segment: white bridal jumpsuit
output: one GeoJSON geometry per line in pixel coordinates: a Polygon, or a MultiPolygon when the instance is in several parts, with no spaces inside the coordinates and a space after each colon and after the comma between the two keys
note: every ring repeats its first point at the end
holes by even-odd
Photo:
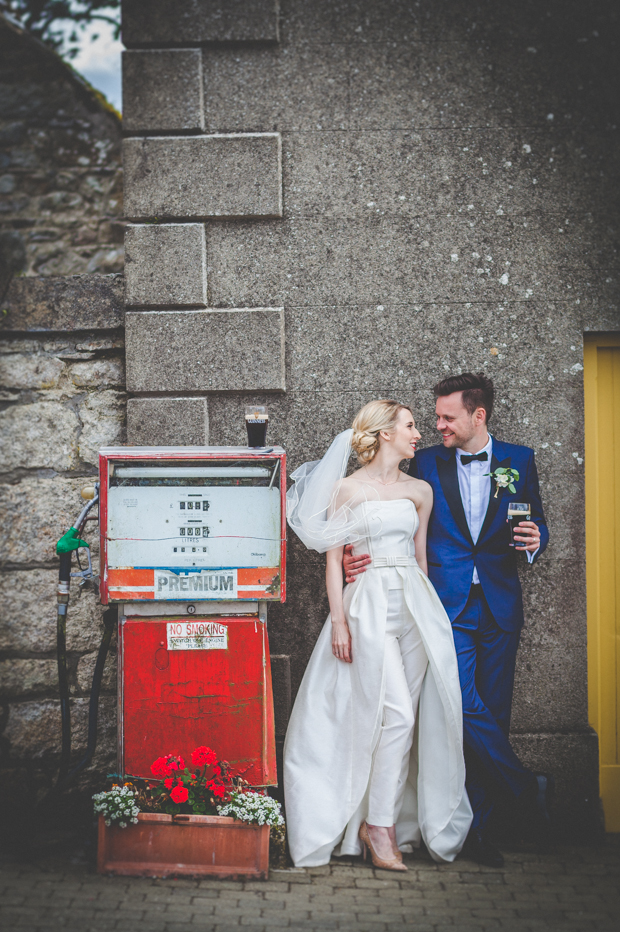
{"type": "Polygon", "coordinates": [[[284,781],[287,828],[292,859],[298,867],[327,864],[331,856],[361,853],[358,831],[362,821],[385,826],[396,824],[398,846],[419,845],[421,837],[435,861],[451,861],[460,852],[471,823],[472,813],[464,787],[461,696],[458,669],[450,622],[433,586],[417,564],[413,539],[420,521],[413,501],[401,500],[364,502],[355,508],[364,535],[355,545],[355,552],[371,554],[372,564],[344,592],[344,607],[351,634],[353,663],[348,664],[333,657],[331,616],[326,621],[311,656],[291,716],[284,748],[284,781]]]}

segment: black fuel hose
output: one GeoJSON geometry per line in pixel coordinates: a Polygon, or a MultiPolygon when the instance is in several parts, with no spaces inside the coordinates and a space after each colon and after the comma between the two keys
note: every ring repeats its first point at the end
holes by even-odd
{"type": "Polygon", "coordinates": [[[58,603],[57,618],[57,658],[61,715],[61,756],[58,776],[54,791],[64,789],[77,774],[89,764],[94,754],[97,742],[98,709],[99,697],[104,667],[117,617],[117,607],[110,608],[103,614],[104,630],[94,670],[89,705],[87,748],[83,758],[70,770],[71,746],[71,716],[67,661],[66,636],[66,624],[70,590],[72,552],[77,549],[77,545],[85,545],[77,537],[84,527],[89,510],[99,501],[98,486],[92,500],[84,506],[74,526],[61,539],[57,548],[59,555],[59,580],[57,594],[58,603]],[[60,549],[60,544],[70,538],[67,551],[60,549]]]}
{"type": "Polygon", "coordinates": [[[69,767],[71,748],[71,723],[66,648],[66,623],[69,595],[71,564],[71,552],[60,554],[57,620],[57,659],[61,715],[62,737],[60,768],[57,783],[61,782],[67,774],[69,767]]]}
{"type": "Polygon", "coordinates": [[[98,713],[99,697],[105,663],[109,649],[111,640],[117,621],[117,606],[112,606],[103,613],[104,631],[99,649],[94,671],[89,704],[88,732],[87,747],[83,758],[72,768],[58,778],[57,789],[62,789],[70,783],[76,775],[88,765],[92,759],[97,745],[98,713]]]}

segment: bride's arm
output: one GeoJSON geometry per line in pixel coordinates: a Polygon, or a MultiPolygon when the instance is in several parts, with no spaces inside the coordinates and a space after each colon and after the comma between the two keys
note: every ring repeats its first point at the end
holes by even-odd
{"type": "Polygon", "coordinates": [[[351,637],[344,611],[343,600],[342,567],[343,547],[340,547],[327,551],[326,576],[326,584],[331,614],[332,630],[332,651],[337,658],[348,663],[352,662],[351,643],[351,637]]]}
{"type": "Polygon", "coordinates": [[[416,559],[418,564],[424,573],[428,575],[427,555],[426,550],[428,524],[433,505],[433,494],[432,487],[427,483],[419,479],[420,487],[418,500],[416,504],[419,520],[419,526],[414,538],[416,559]]]}

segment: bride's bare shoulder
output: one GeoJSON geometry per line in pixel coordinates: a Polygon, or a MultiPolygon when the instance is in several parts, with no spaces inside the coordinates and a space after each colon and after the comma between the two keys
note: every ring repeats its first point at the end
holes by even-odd
{"type": "Polygon", "coordinates": [[[362,480],[356,478],[357,474],[360,471],[358,470],[349,476],[342,479],[337,483],[337,488],[340,494],[348,492],[351,493],[358,489],[362,480]]]}
{"type": "Polygon", "coordinates": [[[427,481],[413,477],[410,477],[412,482],[415,483],[414,492],[420,500],[420,502],[432,505],[433,501],[433,490],[431,485],[427,481]]]}
{"type": "Polygon", "coordinates": [[[363,474],[364,472],[364,467],[360,467],[352,472],[344,481],[352,484],[361,482],[366,481],[363,474]]]}
{"type": "Polygon", "coordinates": [[[333,507],[338,508],[347,503],[351,503],[353,499],[357,499],[362,488],[361,483],[355,479],[354,474],[350,476],[339,480],[334,488],[333,497],[333,507]]]}
{"type": "Polygon", "coordinates": [[[407,492],[409,497],[415,502],[417,506],[429,500],[432,504],[433,496],[432,488],[429,483],[424,480],[409,476],[405,476],[405,478],[401,480],[402,484],[401,489],[407,492]]]}

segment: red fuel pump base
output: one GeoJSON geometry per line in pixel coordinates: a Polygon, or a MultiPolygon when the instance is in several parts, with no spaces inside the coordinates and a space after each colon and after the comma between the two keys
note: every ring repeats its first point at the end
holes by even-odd
{"type": "Polygon", "coordinates": [[[155,759],[168,753],[179,754],[189,763],[190,754],[196,747],[206,745],[215,751],[219,759],[228,761],[233,773],[257,788],[276,785],[277,779],[271,673],[266,620],[259,615],[194,618],[169,616],[159,617],[119,617],[119,773],[152,779],[150,767],[155,759]],[[173,649],[177,636],[184,647],[193,637],[207,649],[173,649]]]}

